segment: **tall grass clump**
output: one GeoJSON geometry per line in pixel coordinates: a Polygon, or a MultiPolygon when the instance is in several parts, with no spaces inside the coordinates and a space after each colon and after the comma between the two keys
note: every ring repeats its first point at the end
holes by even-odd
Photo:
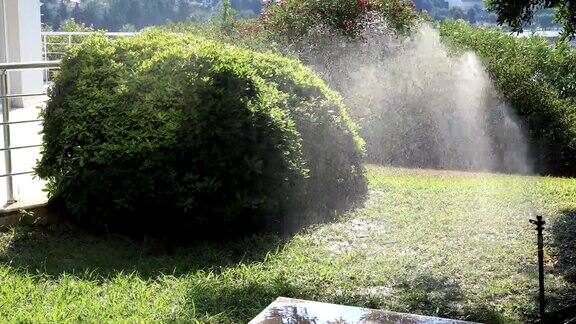
{"type": "Polygon", "coordinates": [[[264,228],[278,229],[282,224],[300,222],[305,215],[323,215],[346,207],[366,194],[366,185],[362,167],[363,143],[338,94],[329,89],[313,72],[296,61],[272,54],[259,53],[195,36],[150,31],[137,37],[113,40],[97,34],[66,54],[44,113],[44,152],[36,172],[47,181],[51,201],[73,220],[92,228],[131,233],[207,235],[217,232],[219,237],[264,228]]]}

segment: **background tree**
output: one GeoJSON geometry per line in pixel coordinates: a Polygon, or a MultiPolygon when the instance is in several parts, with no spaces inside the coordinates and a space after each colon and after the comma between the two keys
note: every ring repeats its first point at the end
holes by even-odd
{"type": "Polygon", "coordinates": [[[176,5],[176,20],[178,21],[182,21],[186,19],[189,15],[192,10],[191,5],[188,1],[184,0],[179,0],[176,5]]]}
{"type": "Polygon", "coordinates": [[[454,19],[465,19],[466,17],[465,13],[463,11],[460,7],[453,7],[449,10],[450,14],[450,17],[454,19]]]}
{"type": "Polygon", "coordinates": [[[141,5],[142,4],[138,1],[132,1],[130,5],[129,9],[127,13],[127,22],[132,24],[136,26],[137,29],[142,28],[144,25],[141,18],[142,18],[143,11],[141,5]]]}
{"type": "Polygon", "coordinates": [[[57,21],[57,17],[55,17],[56,13],[56,12],[53,8],[54,4],[54,0],[50,1],[44,1],[42,6],[41,7],[41,14],[43,21],[45,21],[48,28],[49,29],[53,28],[52,24],[56,19],[57,21]]]}
{"type": "Polygon", "coordinates": [[[475,8],[473,7],[472,7],[468,9],[466,13],[466,20],[473,24],[477,22],[476,16],[477,12],[475,8]]]}
{"type": "Polygon", "coordinates": [[[60,2],[58,9],[57,16],[58,20],[57,20],[55,25],[54,26],[55,29],[59,29],[61,24],[60,22],[67,20],[69,17],[68,11],[68,7],[64,2],[60,2]]]}
{"type": "Polygon", "coordinates": [[[76,21],[82,21],[84,16],[83,15],[81,10],[80,7],[79,3],[76,3],[72,11],[72,18],[76,21]]]}
{"type": "Polygon", "coordinates": [[[231,1],[229,0],[223,0],[222,2],[220,14],[220,19],[221,29],[225,32],[227,32],[231,30],[236,22],[237,13],[232,6],[231,1]]]}
{"type": "Polygon", "coordinates": [[[533,22],[537,12],[543,9],[555,9],[556,13],[555,17],[556,21],[562,24],[564,29],[564,35],[573,38],[576,34],[576,0],[488,0],[487,5],[488,10],[498,15],[497,24],[507,24],[515,31],[520,32],[527,25],[533,22]]]}
{"type": "Polygon", "coordinates": [[[417,0],[413,1],[417,8],[421,10],[425,10],[428,12],[432,11],[434,7],[432,2],[429,0],[417,0]]]}
{"type": "Polygon", "coordinates": [[[554,21],[554,14],[549,13],[545,13],[538,16],[537,17],[538,23],[543,29],[547,29],[551,28],[555,26],[554,21]]]}

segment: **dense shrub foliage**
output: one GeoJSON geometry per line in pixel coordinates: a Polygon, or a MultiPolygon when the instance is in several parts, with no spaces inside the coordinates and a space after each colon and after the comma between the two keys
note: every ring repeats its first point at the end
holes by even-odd
{"type": "Polygon", "coordinates": [[[518,114],[527,122],[533,142],[534,153],[538,161],[540,171],[566,175],[576,175],[576,54],[567,44],[559,44],[552,46],[542,37],[520,38],[507,34],[496,28],[474,28],[462,21],[450,21],[440,24],[442,37],[456,48],[472,50],[479,55],[494,79],[502,95],[513,107],[518,114]]]}
{"type": "Polygon", "coordinates": [[[421,17],[418,13],[413,2],[404,0],[332,0],[328,1],[308,0],[269,0],[264,2],[264,10],[259,19],[225,21],[225,7],[221,11],[220,20],[210,24],[199,24],[189,20],[183,22],[166,24],[163,29],[175,32],[193,33],[260,51],[271,51],[306,59],[304,52],[319,50],[326,52],[325,45],[334,46],[336,41],[335,36],[340,44],[354,40],[363,40],[367,30],[377,33],[384,33],[392,31],[396,33],[403,33],[409,31],[421,17]]]}
{"type": "Polygon", "coordinates": [[[281,45],[276,43],[269,37],[269,33],[265,32],[263,25],[257,20],[237,20],[227,26],[220,23],[204,24],[200,24],[190,21],[175,23],[169,23],[161,27],[162,30],[174,33],[184,33],[196,35],[200,35],[204,38],[219,41],[260,52],[268,52],[281,53],[280,49],[281,45]]]}
{"type": "Polygon", "coordinates": [[[60,204],[73,219],[93,226],[126,232],[197,233],[218,227],[220,236],[258,226],[276,224],[288,216],[302,216],[307,211],[333,211],[365,195],[366,187],[362,164],[362,142],[338,95],[332,91],[311,71],[296,61],[271,54],[258,53],[202,38],[151,31],[140,36],[112,41],[96,35],[67,53],[44,114],[44,155],[37,168],[38,175],[49,180],[49,191],[53,202],[60,204]]]}

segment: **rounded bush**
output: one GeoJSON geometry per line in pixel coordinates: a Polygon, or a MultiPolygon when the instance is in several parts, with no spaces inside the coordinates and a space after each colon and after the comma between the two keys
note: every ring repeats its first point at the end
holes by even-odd
{"type": "Polygon", "coordinates": [[[92,37],[66,55],[44,112],[44,153],[37,167],[38,175],[47,180],[51,201],[74,220],[93,228],[141,234],[209,234],[216,228],[220,236],[264,227],[274,228],[290,217],[341,209],[365,196],[366,186],[362,164],[363,144],[338,95],[332,91],[311,71],[297,61],[270,54],[258,53],[198,37],[151,31],[137,37],[112,40],[100,35],[92,37]]]}

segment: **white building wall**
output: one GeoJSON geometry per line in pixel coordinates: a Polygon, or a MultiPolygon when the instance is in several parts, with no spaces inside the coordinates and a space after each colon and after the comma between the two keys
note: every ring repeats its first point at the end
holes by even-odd
{"type": "MultiPolygon", "coordinates": [[[[0,0],[0,19],[2,19],[0,26],[3,36],[0,44],[2,46],[0,59],[4,62],[29,62],[42,60],[41,23],[40,4],[40,0],[0,0]]],[[[39,93],[43,91],[43,72],[38,70],[28,71],[10,72],[9,78],[10,92],[14,94],[39,93]]],[[[36,100],[32,98],[30,99],[14,99],[12,102],[12,107],[22,107],[36,100]]]]}
{"type": "Polygon", "coordinates": [[[4,0],[0,0],[0,62],[6,62],[7,58],[7,49],[6,30],[5,21],[6,21],[5,17],[4,0]]]}

